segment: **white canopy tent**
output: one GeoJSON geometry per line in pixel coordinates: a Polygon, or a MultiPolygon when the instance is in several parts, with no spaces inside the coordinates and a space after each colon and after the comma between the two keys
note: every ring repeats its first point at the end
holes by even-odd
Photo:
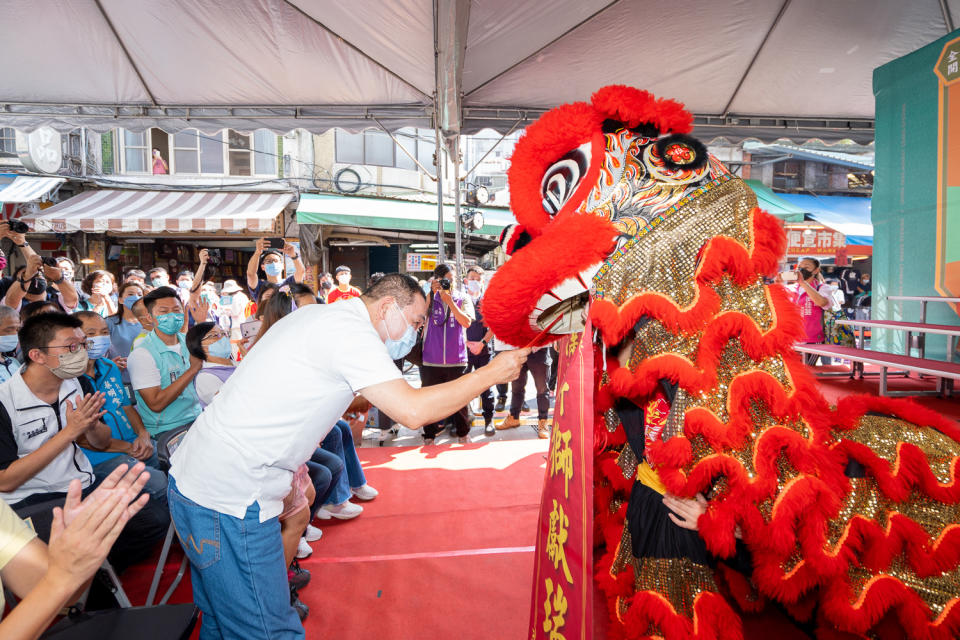
{"type": "Polygon", "coordinates": [[[268,128],[280,132],[299,127],[318,132],[336,126],[357,130],[366,127],[439,126],[448,137],[489,127],[504,131],[533,119],[548,107],[584,98],[604,84],[624,83],[683,101],[697,116],[697,135],[708,140],[720,135],[735,141],[744,137],[871,141],[873,134],[872,70],[953,30],[951,11],[960,0],[752,0],[664,2],[649,0],[208,0],[4,0],[0,33],[8,58],[0,78],[0,125],[29,130],[48,124],[62,131],[82,126],[101,131],[112,127],[216,130],[268,128]]]}

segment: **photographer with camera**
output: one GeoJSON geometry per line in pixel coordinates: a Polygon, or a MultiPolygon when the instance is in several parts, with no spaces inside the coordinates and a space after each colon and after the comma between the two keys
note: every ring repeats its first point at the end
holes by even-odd
{"type": "MultiPolygon", "coordinates": [[[[444,383],[455,380],[464,374],[468,362],[466,330],[474,320],[474,309],[470,296],[454,288],[459,281],[452,267],[445,263],[437,266],[434,271],[423,338],[423,363],[420,369],[421,385],[425,387],[444,383]]],[[[467,443],[472,420],[468,406],[464,405],[452,416],[454,429],[461,443],[467,443]]],[[[424,444],[433,444],[436,437],[443,429],[443,421],[423,425],[424,444]]]]}
{"type": "Polygon", "coordinates": [[[26,224],[18,220],[13,221],[0,223],[0,237],[9,238],[15,247],[19,249],[26,261],[26,265],[15,276],[4,296],[3,304],[19,311],[23,301],[34,302],[48,299],[47,282],[58,286],[55,300],[65,312],[73,311],[78,305],[79,297],[71,281],[66,279],[53,258],[41,258],[31,247],[25,237],[26,224]]]}
{"type": "Polygon", "coordinates": [[[294,245],[286,242],[281,238],[261,238],[256,241],[256,247],[247,267],[247,281],[250,299],[258,299],[261,288],[265,282],[282,286],[303,282],[306,273],[306,269],[294,245]],[[295,269],[294,274],[284,278],[284,256],[288,257],[293,261],[295,269]]]}

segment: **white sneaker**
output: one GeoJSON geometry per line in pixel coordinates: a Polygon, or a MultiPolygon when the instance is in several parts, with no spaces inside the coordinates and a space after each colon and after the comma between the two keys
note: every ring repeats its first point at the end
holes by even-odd
{"type": "Polygon", "coordinates": [[[380,492],[368,484],[365,484],[359,487],[351,489],[353,496],[360,500],[367,501],[372,500],[378,496],[380,492]]]}
{"type": "Polygon", "coordinates": [[[312,555],[313,551],[312,547],[308,544],[307,540],[301,536],[296,553],[296,559],[303,559],[307,558],[312,555]]]}
{"type": "Polygon", "coordinates": [[[339,505],[334,505],[330,504],[324,505],[318,512],[316,517],[320,519],[326,519],[335,518],[344,520],[354,518],[361,514],[363,510],[362,506],[352,503],[349,500],[339,505]]]}
{"type": "Polygon", "coordinates": [[[318,528],[308,524],[305,532],[304,539],[308,542],[314,542],[320,540],[323,534],[322,530],[318,528]]]}

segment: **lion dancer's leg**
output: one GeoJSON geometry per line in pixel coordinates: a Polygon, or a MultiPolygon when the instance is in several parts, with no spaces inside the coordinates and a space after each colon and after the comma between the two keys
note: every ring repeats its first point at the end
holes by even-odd
{"type": "MultiPolygon", "coordinates": [[[[661,438],[668,427],[671,390],[666,384],[646,400],[606,399],[615,405],[607,411],[599,426],[596,442],[606,444],[598,449],[595,468],[598,478],[595,502],[597,513],[596,539],[602,541],[606,551],[597,562],[597,581],[607,600],[610,623],[608,638],[634,638],[660,636],[667,638],[742,638],[740,619],[720,593],[714,577],[714,560],[696,531],[678,525],[679,518],[664,502],[666,490],[644,456],[647,442],[661,438]]],[[[602,390],[598,395],[602,402],[605,395],[602,390]]]]}

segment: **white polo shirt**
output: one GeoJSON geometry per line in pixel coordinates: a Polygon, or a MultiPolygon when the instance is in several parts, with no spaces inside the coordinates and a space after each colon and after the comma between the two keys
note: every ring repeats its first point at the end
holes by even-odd
{"type": "Polygon", "coordinates": [[[361,298],[355,298],[332,305],[309,305],[297,309],[268,330],[198,418],[173,455],[171,472],[182,495],[204,507],[242,519],[252,502],[259,502],[261,523],[281,513],[283,498],[289,493],[293,472],[307,461],[353,400],[355,391],[402,377],[374,328],[361,298]]]}

